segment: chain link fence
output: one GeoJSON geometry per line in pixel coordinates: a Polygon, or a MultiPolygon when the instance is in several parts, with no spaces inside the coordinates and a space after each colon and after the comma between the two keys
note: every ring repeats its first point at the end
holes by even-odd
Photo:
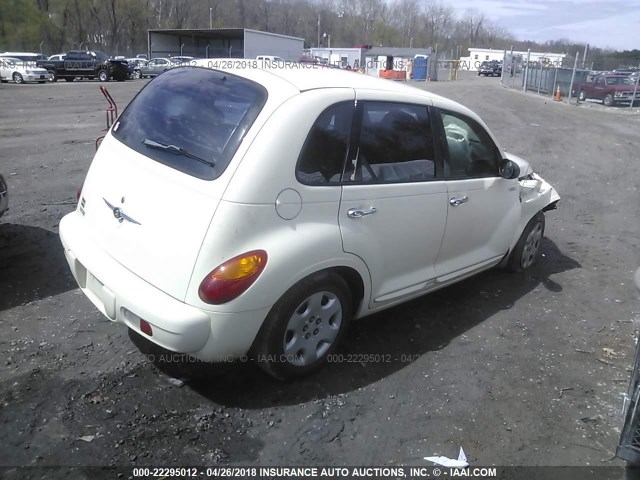
{"type": "Polygon", "coordinates": [[[639,71],[635,68],[621,68],[603,71],[593,69],[593,63],[587,68],[583,68],[586,62],[578,56],[565,58],[562,62],[551,62],[544,59],[533,61],[528,61],[526,56],[505,52],[501,77],[501,84],[508,88],[531,92],[559,99],[564,99],[570,103],[576,103],[588,101],[599,101],[607,106],[624,106],[635,107],[640,103],[639,71]]]}

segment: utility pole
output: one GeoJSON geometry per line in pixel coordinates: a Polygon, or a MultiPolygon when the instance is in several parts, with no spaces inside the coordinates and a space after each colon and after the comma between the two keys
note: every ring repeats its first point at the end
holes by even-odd
{"type": "Polygon", "coordinates": [[[582,65],[582,69],[584,69],[585,68],[586,60],[589,48],[589,44],[587,44],[583,53],[582,65]]]}
{"type": "Polygon", "coordinates": [[[318,12],[317,27],[317,48],[320,48],[320,12],[318,12]]]}
{"type": "Polygon", "coordinates": [[[210,7],[209,10],[209,29],[212,29],[212,7],[210,7]]]}

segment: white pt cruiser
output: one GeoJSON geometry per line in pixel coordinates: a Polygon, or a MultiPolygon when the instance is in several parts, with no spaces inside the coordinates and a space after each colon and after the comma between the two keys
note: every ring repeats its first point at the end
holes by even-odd
{"type": "Polygon", "coordinates": [[[60,234],[68,262],[81,289],[107,318],[127,326],[161,347],[212,362],[248,355],[277,378],[297,377],[317,369],[339,343],[351,319],[367,316],[499,265],[519,272],[534,263],[545,228],[543,211],[554,208],[560,197],[524,160],[504,152],[481,119],[467,108],[439,96],[401,84],[343,71],[295,65],[273,69],[211,69],[205,60],[199,65],[168,70],[143,88],[118,119],[102,143],[88,172],[76,210],[61,220],[60,234]]]}

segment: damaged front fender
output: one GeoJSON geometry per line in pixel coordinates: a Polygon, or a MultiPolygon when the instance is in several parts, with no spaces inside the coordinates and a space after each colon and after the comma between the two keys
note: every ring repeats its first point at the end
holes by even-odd
{"type": "Polygon", "coordinates": [[[539,175],[534,173],[527,161],[513,154],[507,154],[506,158],[513,161],[518,164],[522,175],[518,179],[520,187],[521,219],[511,244],[511,248],[514,247],[527,224],[538,212],[544,212],[555,209],[560,199],[559,195],[553,187],[539,175]]]}
{"type": "Polygon", "coordinates": [[[519,179],[520,187],[520,201],[522,205],[522,214],[529,219],[539,211],[547,211],[557,208],[560,197],[554,188],[540,176],[534,173],[531,173],[519,179]]]}

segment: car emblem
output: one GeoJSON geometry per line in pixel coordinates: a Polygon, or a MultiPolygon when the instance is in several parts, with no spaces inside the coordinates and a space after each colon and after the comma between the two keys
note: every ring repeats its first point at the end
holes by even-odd
{"type": "Polygon", "coordinates": [[[121,208],[113,206],[112,204],[103,197],[103,199],[107,206],[111,209],[114,216],[121,224],[125,220],[129,222],[134,224],[141,225],[141,223],[132,218],[125,213],[121,208]]]}

